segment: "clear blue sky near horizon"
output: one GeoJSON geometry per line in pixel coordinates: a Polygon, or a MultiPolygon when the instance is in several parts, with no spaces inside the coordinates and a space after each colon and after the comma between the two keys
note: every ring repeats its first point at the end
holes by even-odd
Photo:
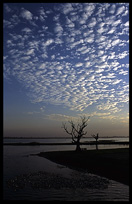
{"type": "Polygon", "coordinates": [[[68,136],[61,127],[62,123],[72,119],[77,122],[78,118],[83,115],[90,116],[87,128],[87,137],[98,132],[100,136],[129,136],[129,3],[3,3],[3,33],[4,37],[3,46],[3,73],[4,85],[3,89],[4,111],[4,136],[45,136],[68,136]]]}

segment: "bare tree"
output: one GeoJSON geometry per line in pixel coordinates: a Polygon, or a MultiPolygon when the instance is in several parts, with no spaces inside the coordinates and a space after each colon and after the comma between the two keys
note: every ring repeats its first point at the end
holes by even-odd
{"type": "Polygon", "coordinates": [[[72,143],[73,141],[76,145],[76,151],[80,151],[81,150],[80,145],[80,140],[83,136],[87,134],[87,132],[84,132],[84,128],[88,125],[87,122],[88,121],[90,117],[86,118],[85,116],[81,116],[83,117],[79,117],[81,118],[80,122],[76,125],[75,124],[72,120],[67,122],[71,123],[70,124],[71,128],[71,130],[68,130],[67,125],[66,127],[66,123],[62,123],[62,129],[63,127],[67,134],[68,134],[72,136],[72,143]]]}
{"type": "Polygon", "coordinates": [[[97,132],[97,135],[91,135],[94,139],[95,137],[96,143],[96,150],[98,150],[98,142],[99,134],[97,132]]]}

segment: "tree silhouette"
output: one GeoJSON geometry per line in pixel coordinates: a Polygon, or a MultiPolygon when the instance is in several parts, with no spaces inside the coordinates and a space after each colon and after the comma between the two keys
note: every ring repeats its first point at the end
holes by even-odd
{"type": "Polygon", "coordinates": [[[84,128],[86,128],[87,124],[88,126],[87,121],[88,121],[90,117],[86,118],[85,116],[81,116],[83,117],[79,117],[81,118],[80,122],[76,125],[75,124],[72,120],[70,121],[68,121],[71,127],[71,131],[70,129],[69,131],[66,125],[66,123],[62,123],[62,128],[64,128],[65,132],[70,135],[72,136],[72,143],[73,141],[76,145],[76,151],[81,151],[80,144],[80,140],[83,136],[87,134],[87,132],[84,132],[84,128]]]}
{"type": "Polygon", "coordinates": [[[98,142],[99,134],[97,132],[97,135],[91,135],[92,137],[96,139],[96,150],[98,150],[98,142]]]}

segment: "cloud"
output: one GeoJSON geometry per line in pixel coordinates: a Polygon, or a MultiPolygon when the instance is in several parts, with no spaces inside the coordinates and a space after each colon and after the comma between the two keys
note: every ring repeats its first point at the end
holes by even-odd
{"type": "Polygon", "coordinates": [[[20,16],[25,19],[28,20],[32,20],[33,16],[33,14],[29,11],[23,8],[22,7],[20,16]]]}
{"type": "Polygon", "coordinates": [[[8,27],[9,29],[14,27],[10,21],[4,19],[3,22],[4,27],[8,27]]]}
{"type": "Polygon", "coordinates": [[[119,74],[128,75],[128,71],[126,70],[121,69],[119,72],[119,74]]]}
{"type": "Polygon", "coordinates": [[[124,25],[124,26],[129,27],[129,21],[127,21],[124,25]]]}
{"type": "Polygon", "coordinates": [[[112,42],[112,46],[115,46],[121,42],[121,40],[119,39],[117,39],[112,42]]]}
{"type": "Polygon", "coordinates": [[[114,26],[113,28],[109,30],[107,34],[113,34],[116,30],[116,28],[114,26]]]}
{"type": "Polygon", "coordinates": [[[116,14],[117,15],[119,15],[125,11],[125,6],[122,6],[118,8],[116,14]]]}
{"type": "Polygon", "coordinates": [[[107,37],[102,35],[102,36],[99,35],[98,37],[97,35],[96,42],[99,43],[106,41],[107,38],[105,38],[107,37]]]}
{"type": "Polygon", "coordinates": [[[85,42],[89,43],[93,43],[94,41],[94,34],[90,35],[90,36],[85,38],[84,41],[85,42]]]}
{"type": "Polygon", "coordinates": [[[117,19],[119,20],[114,21],[112,26],[116,26],[122,23],[121,20],[122,19],[117,19]]]}
{"type": "Polygon", "coordinates": [[[74,65],[77,67],[84,66],[82,65],[84,64],[80,62],[74,65]]]}
{"type": "Polygon", "coordinates": [[[49,39],[44,43],[45,45],[46,46],[52,45],[51,44],[55,41],[53,39],[49,39]]]}
{"type": "MultiPolygon", "coordinates": [[[[89,53],[90,49],[91,48],[88,48],[83,50],[82,49],[81,54],[84,54],[89,53]]],[[[89,59],[89,58],[88,57],[88,59],[89,59]]],[[[86,58],[86,60],[87,60],[87,59],[86,58]]]]}
{"type": "Polygon", "coordinates": [[[66,121],[71,121],[72,120],[77,121],[78,118],[76,117],[72,117],[67,115],[59,114],[49,114],[51,115],[47,115],[47,118],[50,120],[54,120],[63,122],[66,121]]]}
{"type": "Polygon", "coordinates": [[[92,17],[94,18],[91,18],[90,23],[89,21],[88,27],[93,28],[96,24],[96,18],[92,17]]]}
{"type": "Polygon", "coordinates": [[[34,49],[29,49],[26,54],[29,55],[35,54],[34,53],[34,49]]]}
{"type": "Polygon", "coordinates": [[[121,79],[115,79],[112,83],[115,85],[121,82],[123,80],[121,79]]]}
{"type": "Polygon", "coordinates": [[[65,15],[66,15],[70,12],[73,11],[73,8],[71,3],[65,3],[64,5],[63,3],[62,10],[65,15]]]}
{"type": "Polygon", "coordinates": [[[59,24],[61,23],[56,23],[54,30],[56,34],[57,33],[63,32],[63,29],[61,25],[59,24]]]}
{"type": "Polygon", "coordinates": [[[100,56],[104,54],[104,51],[103,50],[99,50],[98,52],[98,56],[100,56]]]}
{"type": "Polygon", "coordinates": [[[85,63],[85,67],[90,67],[91,63],[91,61],[90,63],[89,61],[85,63]]]}
{"type": "Polygon", "coordinates": [[[104,71],[104,69],[96,67],[95,69],[96,73],[100,73],[104,71]]]}
{"type": "MultiPolygon", "coordinates": [[[[60,105],[74,111],[88,111],[90,106],[94,107],[97,102],[98,106],[98,110],[109,110],[113,113],[120,110],[118,106],[119,101],[124,103],[128,102],[128,86],[126,79],[128,75],[128,70],[125,69],[129,67],[128,58],[128,29],[129,22],[126,15],[126,18],[124,25],[123,22],[122,14],[129,9],[124,4],[125,8],[124,12],[121,4],[100,4],[90,3],[82,4],[75,3],[59,4],[56,8],[51,6],[50,10],[45,7],[36,8],[36,12],[35,16],[28,10],[26,8],[20,9],[20,16],[18,18],[16,16],[9,18],[5,16],[4,21],[7,36],[4,41],[5,50],[4,57],[4,75],[8,78],[13,76],[26,88],[31,101],[34,103],[40,103],[42,106],[48,104],[60,105]],[[123,94],[119,94],[119,99],[117,96],[117,88],[120,93],[123,87],[126,87],[123,94]],[[20,31],[14,29],[19,24],[15,24],[15,18],[19,21],[20,31]],[[37,21],[39,27],[34,26],[37,21]]],[[[51,119],[57,117],[61,119],[67,117],[51,115],[51,119]]]]}
{"type": "Polygon", "coordinates": [[[110,112],[99,112],[95,111],[97,112],[92,112],[90,115],[91,117],[96,116],[101,118],[102,117],[107,116],[111,114],[110,112]]]}
{"type": "Polygon", "coordinates": [[[79,40],[74,42],[70,44],[70,48],[73,48],[83,43],[85,41],[82,39],[79,40]]]}
{"type": "Polygon", "coordinates": [[[95,4],[93,3],[85,3],[84,6],[84,10],[86,13],[86,14],[88,17],[92,15],[95,9],[95,4]]]}
{"type": "Polygon", "coordinates": [[[67,16],[66,19],[66,25],[68,28],[72,28],[76,26],[75,25],[67,16]]]}
{"type": "MultiPolygon", "coordinates": [[[[15,14],[13,14],[11,18],[8,18],[8,20],[4,19],[3,20],[4,27],[6,27],[10,29],[12,29],[20,23],[20,21],[19,17],[15,14]]],[[[13,11],[12,10],[12,12],[13,12],[13,11]]]]}
{"type": "Polygon", "coordinates": [[[119,102],[111,102],[110,100],[106,100],[108,101],[104,104],[103,102],[102,104],[97,106],[98,110],[104,110],[102,111],[106,110],[110,110],[108,111],[114,113],[119,111],[121,109],[118,109],[117,104],[119,102]]]}
{"type": "Polygon", "coordinates": [[[27,27],[23,29],[22,28],[22,32],[29,33],[31,32],[31,29],[27,27]]]}
{"type": "Polygon", "coordinates": [[[24,56],[26,57],[22,57],[21,60],[27,61],[28,60],[32,57],[28,56],[24,56]]]}
{"type": "MultiPolygon", "coordinates": [[[[38,10],[39,16],[40,17],[38,17],[41,22],[45,22],[45,21],[47,17],[46,11],[45,11],[43,7],[42,7],[38,10]]],[[[50,14],[50,11],[49,12],[50,14]]]]}
{"type": "Polygon", "coordinates": [[[114,14],[115,13],[116,5],[114,4],[110,7],[109,12],[110,14],[114,14]]]}
{"type": "Polygon", "coordinates": [[[116,77],[114,73],[108,73],[108,75],[106,75],[106,78],[115,78],[116,77]]]}
{"type": "Polygon", "coordinates": [[[124,57],[128,56],[128,52],[126,51],[122,52],[124,53],[119,53],[118,58],[121,59],[126,58],[124,57]]]}
{"type": "Polygon", "coordinates": [[[46,68],[46,64],[44,63],[42,63],[39,67],[39,69],[43,69],[46,68]]]}
{"type": "Polygon", "coordinates": [[[12,11],[12,10],[7,3],[5,5],[4,3],[4,8],[7,13],[13,12],[12,11]]]}

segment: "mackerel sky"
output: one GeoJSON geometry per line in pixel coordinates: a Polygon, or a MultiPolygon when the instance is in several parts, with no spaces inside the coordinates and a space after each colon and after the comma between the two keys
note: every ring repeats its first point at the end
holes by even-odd
{"type": "Polygon", "coordinates": [[[59,136],[66,135],[61,128],[61,123],[70,119],[76,120],[80,115],[90,116],[88,127],[88,136],[99,131],[101,136],[124,135],[128,135],[129,111],[129,3],[5,3],[3,6],[4,13],[3,18],[3,31],[4,35],[3,46],[3,57],[4,101],[4,130],[5,136],[59,136]]]}

